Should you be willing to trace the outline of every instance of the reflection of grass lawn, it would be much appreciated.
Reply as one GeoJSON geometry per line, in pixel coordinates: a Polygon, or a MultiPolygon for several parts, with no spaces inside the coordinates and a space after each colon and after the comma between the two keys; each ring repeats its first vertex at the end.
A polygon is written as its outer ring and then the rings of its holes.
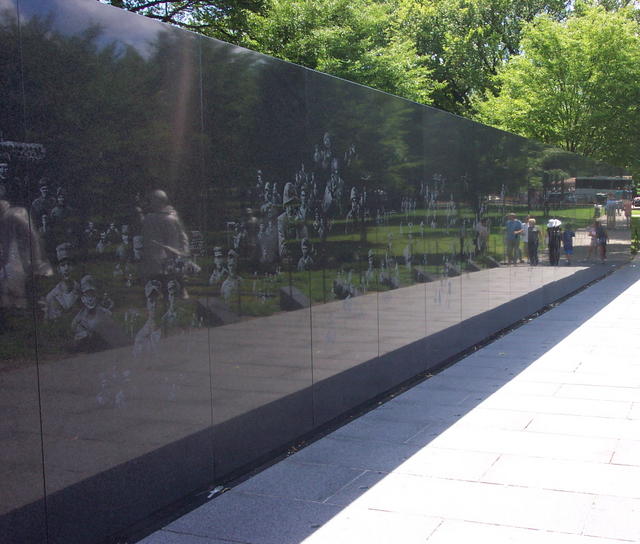
{"type": "MultiPolygon", "coordinates": [[[[339,277],[350,282],[360,293],[389,291],[390,287],[379,282],[383,260],[388,256],[390,267],[385,273],[398,281],[400,287],[416,284],[415,272],[405,262],[406,256],[411,255],[413,267],[434,277],[441,276],[446,258],[454,262],[459,257],[461,217],[466,220],[463,244],[464,251],[471,254],[473,245],[473,212],[468,208],[457,208],[455,215],[448,216],[445,209],[415,211],[390,215],[381,225],[370,220],[364,229],[336,220],[328,239],[323,243],[313,237],[315,268],[307,272],[298,272],[296,266],[300,248],[299,241],[291,242],[294,255],[290,265],[281,265],[281,272],[276,274],[276,262],[269,266],[258,265],[240,252],[239,274],[242,278],[240,295],[228,304],[230,309],[245,317],[267,316],[281,311],[279,288],[292,284],[308,297],[313,305],[336,300],[332,283],[339,277]],[[367,280],[368,251],[373,249],[375,270],[367,280]],[[447,228],[449,218],[456,220],[447,228]]],[[[101,288],[114,302],[114,317],[132,339],[146,318],[144,288],[139,280],[133,287],[126,287],[123,280],[112,277],[115,264],[113,255],[98,255],[91,251],[86,263],[76,265],[75,276],[78,281],[84,274],[92,274],[101,288]]],[[[30,310],[10,315],[0,343],[0,358],[8,360],[33,360],[35,349],[30,310]]],[[[208,279],[213,267],[212,255],[196,260],[203,270],[196,276],[188,278],[186,285],[191,299],[177,302],[180,308],[178,328],[192,328],[198,298],[220,297],[220,285],[208,286],[208,279]]],[[[44,322],[41,310],[37,307],[39,351],[46,360],[66,354],[71,338],[70,324],[80,306],[56,322],[44,322]]],[[[485,215],[490,218],[491,228],[488,244],[488,254],[501,261],[505,253],[504,243],[503,212],[514,210],[522,220],[526,212],[523,206],[504,208],[492,204],[485,215]]],[[[593,219],[593,206],[552,208],[548,214],[578,228],[587,226],[593,219]]],[[[44,297],[57,282],[57,278],[38,279],[38,298],[44,297]]],[[[215,244],[228,249],[220,240],[228,239],[225,232],[206,233],[210,251],[215,244]]],[[[531,213],[542,227],[546,223],[542,209],[533,209],[531,213]]],[[[634,228],[640,227],[639,210],[634,210],[634,228]]]]}

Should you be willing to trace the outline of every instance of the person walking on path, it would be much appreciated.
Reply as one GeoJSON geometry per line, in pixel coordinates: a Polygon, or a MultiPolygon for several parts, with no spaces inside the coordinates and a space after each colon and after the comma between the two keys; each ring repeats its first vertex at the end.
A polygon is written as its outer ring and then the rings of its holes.
{"type": "Polygon", "coordinates": [[[547,232],[549,256],[550,265],[555,266],[559,265],[560,254],[561,236],[562,236],[560,227],[561,221],[557,219],[550,219],[547,225],[547,232]]]}
{"type": "Polygon", "coordinates": [[[607,199],[605,206],[606,210],[607,220],[607,226],[611,228],[616,228],[616,218],[618,207],[618,202],[614,197],[613,193],[609,193],[607,199]]]}
{"type": "Polygon", "coordinates": [[[527,252],[530,265],[537,266],[539,263],[538,251],[539,245],[542,239],[542,233],[539,227],[536,226],[536,221],[533,217],[528,220],[527,239],[527,252]]]}
{"type": "Polygon", "coordinates": [[[567,224],[562,234],[562,243],[567,261],[567,265],[571,265],[571,261],[573,253],[573,238],[575,238],[575,233],[572,228],[570,224],[567,224]]]}
{"type": "Polygon", "coordinates": [[[602,225],[599,221],[595,221],[594,225],[596,244],[600,257],[601,263],[605,263],[606,259],[607,243],[609,239],[607,231],[602,225]]]}
{"type": "Polygon", "coordinates": [[[521,223],[522,225],[522,232],[520,236],[522,241],[522,248],[519,262],[524,264],[523,256],[526,255],[528,256],[528,233],[529,221],[530,217],[528,214],[521,223]]]}
{"type": "Polygon", "coordinates": [[[623,207],[625,219],[626,227],[629,228],[630,226],[632,211],[632,201],[629,199],[625,199],[623,202],[623,207]]]}
{"type": "Polygon", "coordinates": [[[588,236],[590,241],[589,246],[588,253],[585,261],[590,261],[592,257],[597,256],[597,244],[595,226],[595,221],[594,224],[590,225],[587,229],[588,236]]]}
{"type": "Polygon", "coordinates": [[[506,247],[508,264],[515,264],[518,262],[520,255],[520,250],[519,246],[520,242],[520,236],[522,233],[522,223],[516,219],[515,213],[509,213],[507,216],[507,220],[505,225],[506,229],[506,247]]]}

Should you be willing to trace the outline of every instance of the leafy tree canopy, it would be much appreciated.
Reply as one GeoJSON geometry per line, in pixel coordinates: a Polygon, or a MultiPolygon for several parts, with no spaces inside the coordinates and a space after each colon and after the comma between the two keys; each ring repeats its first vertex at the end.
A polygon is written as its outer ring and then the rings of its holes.
{"type": "Polygon", "coordinates": [[[420,102],[427,103],[431,102],[430,96],[436,86],[424,61],[416,52],[413,40],[392,26],[394,2],[382,2],[367,0],[271,0],[268,10],[264,14],[251,16],[249,33],[251,37],[243,45],[279,58],[376,88],[420,102]]]}
{"type": "Polygon", "coordinates": [[[639,138],[640,68],[640,40],[633,10],[627,7],[614,12],[607,12],[604,7],[582,4],[572,17],[559,22],[548,16],[539,17],[525,27],[522,43],[522,53],[512,58],[499,73],[496,83],[501,90],[497,97],[487,92],[484,101],[477,101],[478,120],[509,131],[575,152],[599,158],[620,165],[628,165],[634,161],[639,138]]]}
{"type": "Polygon", "coordinates": [[[169,23],[195,31],[233,43],[238,43],[246,32],[248,15],[252,13],[259,13],[265,9],[266,0],[117,0],[99,0],[99,1],[169,23]]]}
{"type": "Polygon", "coordinates": [[[519,52],[523,26],[539,14],[547,14],[554,19],[560,19],[565,16],[565,0],[398,0],[397,23],[402,30],[414,38],[418,54],[425,60],[439,86],[435,91],[433,97],[435,105],[448,111],[465,115],[472,111],[472,95],[486,90],[497,91],[494,77],[501,66],[512,56],[519,52]]]}

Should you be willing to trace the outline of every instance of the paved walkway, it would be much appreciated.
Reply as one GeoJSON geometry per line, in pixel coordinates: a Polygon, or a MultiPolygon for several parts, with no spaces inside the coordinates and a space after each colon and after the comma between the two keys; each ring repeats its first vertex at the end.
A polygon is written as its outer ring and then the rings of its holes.
{"type": "Polygon", "coordinates": [[[141,541],[147,544],[249,543],[253,544],[324,543],[401,543],[456,544],[470,542],[533,544],[594,544],[640,542],[640,360],[637,354],[637,332],[640,327],[640,265],[635,261],[550,311],[331,434],[214,499],[141,541]]]}

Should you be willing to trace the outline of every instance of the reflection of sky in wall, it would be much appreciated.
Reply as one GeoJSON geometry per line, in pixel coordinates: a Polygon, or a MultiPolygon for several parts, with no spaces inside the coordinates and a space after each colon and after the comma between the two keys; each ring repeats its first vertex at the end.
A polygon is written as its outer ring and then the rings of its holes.
{"type": "MultiPolygon", "coordinates": [[[[23,23],[35,15],[45,18],[50,17],[54,23],[56,31],[66,35],[82,34],[89,26],[98,25],[102,31],[97,41],[99,46],[106,46],[115,42],[135,48],[141,56],[148,57],[152,52],[152,45],[160,32],[167,29],[167,26],[139,15],[131,14],[124,17],[121,9],[99,3],[94,0],[23,0],[20,4],[20,15],[23,23]]],[[[0,5],[15,5],[15,0],[0,0],[0,5]]]]}
{"type": "Polygon", "coordinates": [[[15,12],[16,10],[16,0],[0,0],[0,12],[3,16],[5,11],[10,10],[15,12]]]}
{"type": "MultiPolygon", "coordinates": [[[[52,18],[56,31],[66,35],[82,34],[91,25],[99,25],[102,31],[97,41],[98,45],[104,47],[115,43],[120,45],[120,49],[129,46],[135,48],[142,57],[147,58],[153,53],[153,44],[160,32],[173,29],[170,25],[93,0],[20,0],[20,13],[23,23],[34,16],[52,18]]],[[[229,46],[228,52],[232,60],[248,63],[255,67],[267,64],[271,58],[241,47],[229,46]]],[[[15,11],[16,0],[0,0],[0,8],[7,7],[15,11]]],[[[210,38],[206,40],[213,47],[220,46],[223,42],[210,38]]],[[[184,37],[190,34],[195,37],[195,34],[183,30],[179,33],[184,37]]]]}

